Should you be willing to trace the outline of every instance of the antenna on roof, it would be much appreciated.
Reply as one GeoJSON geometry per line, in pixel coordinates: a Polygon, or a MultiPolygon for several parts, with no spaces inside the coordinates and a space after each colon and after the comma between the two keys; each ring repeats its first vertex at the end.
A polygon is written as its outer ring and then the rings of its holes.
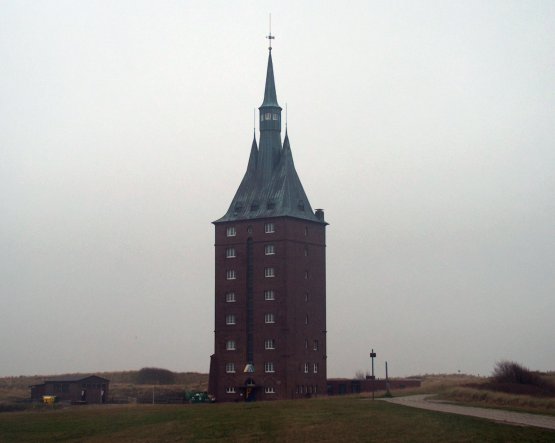
{"type": "Polygon", "coordinates": [[[271,44],[273,39],[275,39],[275,38],[271,33],[271,12],[269,15],[269,35],[266,37],[269,41],[269,46],[268,48],[270,52],[272,50],[272,46],[271,44]]]}
{"type": "Polygon", "coordinates": [[[286,107],[286,114],[285,127],[287,133],[288,116],[288,106],[287,101],[285,105],[286,107]]]}

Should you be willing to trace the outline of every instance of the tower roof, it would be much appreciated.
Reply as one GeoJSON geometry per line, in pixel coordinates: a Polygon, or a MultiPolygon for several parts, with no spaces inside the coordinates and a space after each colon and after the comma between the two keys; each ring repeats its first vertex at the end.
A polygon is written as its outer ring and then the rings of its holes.
{"type": "MultiPolygon", "coordinates": [[[[246,172],[226,214],[213,223],[262,218],[288,216],[312,221],[320,223],[326,223],[321,216],[317,216],[312,209],[295,168],[292,156],[289,138],[286,132],[282,147],[279,126],[265,129],[261,126],[260,135],[260,142],[257,147],[256,136],[253,141],[246,172]]],[[[275,111],[279,114],[281,110],[277,102],[271,53],[268,58],[268,63],[264,97],[264,101],[261,108],[271,107],[278,107],[275,111]]],[[[281,122],[280,118],[272,116],[272,121],[281,122]]],[[[261,117],[265,113],[261,110],[261,117]]]]}

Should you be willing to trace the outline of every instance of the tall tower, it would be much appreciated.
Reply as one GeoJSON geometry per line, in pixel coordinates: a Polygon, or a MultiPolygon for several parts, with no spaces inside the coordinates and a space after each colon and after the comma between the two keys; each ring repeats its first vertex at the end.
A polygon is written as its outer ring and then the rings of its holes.
{"type": "Polygon", "coordinates": [[[326,322],[325,223],[323,210],[313,211],[294,166],[287,130],[282,144],[281,138],[282,110],[277,100],[270,43],[263,103],[259,108],[259,147],[254,136],[246,172],[228,210],[223,217],[213,222],[215,226],[215,343],[210,365],[209,391],[220,401],[287,399],[326,394],[326,322]]]}

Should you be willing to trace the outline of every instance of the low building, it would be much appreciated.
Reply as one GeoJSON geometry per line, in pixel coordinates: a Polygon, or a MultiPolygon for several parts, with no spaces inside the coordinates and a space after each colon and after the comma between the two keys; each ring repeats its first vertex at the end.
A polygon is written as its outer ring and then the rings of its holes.
{"type": "Polygon", "coordinates": [[[384,379],[373,379],[369,378],[365,379],[344,379],[339,378],[335,379],[327,379],[327,391],[328,395],[342,395],[376,391],[382,391],[387,389],[387,382],[390,390],[395,390],[409,388],[416,388],[421,386],[421,381],[417,379],[390,379],[387,381],[384,379]]]}
{"type": "Polygon", "coordinates": [[[79,403],[104,403],[108,400],[109,386],[109,380],[95,375],[86,376],[81,375],[73,377],[58,377],[44,381],[42,384],[31,385],[31,401],[42,401],[43,396],[54,396],[60,401],[67,401],[79,403]]]}

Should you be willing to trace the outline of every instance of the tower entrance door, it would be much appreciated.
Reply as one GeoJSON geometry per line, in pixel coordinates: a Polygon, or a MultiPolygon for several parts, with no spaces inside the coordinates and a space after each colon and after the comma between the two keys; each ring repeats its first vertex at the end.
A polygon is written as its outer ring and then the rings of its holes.
{"type": "Polygon", "coordinates": [[[250,378],[246,380],[245,384],[246,385],[242,388],[243,392],[244,401],[249,402],[256,401],[256,395],[259,388],[256,385],[253,379],[251,378],[250,378]]]}

